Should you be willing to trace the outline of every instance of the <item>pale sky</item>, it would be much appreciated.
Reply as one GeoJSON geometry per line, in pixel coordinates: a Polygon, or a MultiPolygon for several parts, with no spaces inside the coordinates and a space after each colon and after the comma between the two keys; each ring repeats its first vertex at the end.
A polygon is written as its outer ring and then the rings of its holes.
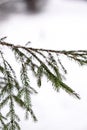
{"type": "MultiPolygon", "coordinates": [[[[78,1],[68,0],[49,0],[48,4],[45,11],[42,13],[37,15],[23,14],[24,13],[14,14],[10,15],[7,19],[2,20],[0,24],[0,37],[7,36],[8,36],[7,41],[16,44],[20,44],[24,45],[28,42],[26,41],[30,41],[32,42],[30,46],[35,47],[54,49],[68,49],[66,50],[75,49],[87,49],[87,5],[86,1],[76,0],[78,1]]],[[[71,61],[65,60],[67,59],[62,59],[63,62],[65,66],[68,71],[68,73],[66,76],[66,83],[73,88],[76,92],[80,94],[82,100],[78,100],[70,96],[65,92],[62,90],[58,93],[53,90],[51,84],[45,79],[43,79],[43,82],[42,87],[39,91],[38,95],[34,95],[32,98],[33,109],[38,119],[38,123],[34,123],[30,117],[28,121],[24,121],[24,116],[22,111],[18,108],[18,112],[20,115],[22,120],[20,124],[21,124],[21,130],[75,130],[87,130],[87,66],[81,67],[71,61]]],[[[8,56],[11,54],[7,54],[8,56]]],[[[36,84],[31,84],[34,85],[36,84]]]]}

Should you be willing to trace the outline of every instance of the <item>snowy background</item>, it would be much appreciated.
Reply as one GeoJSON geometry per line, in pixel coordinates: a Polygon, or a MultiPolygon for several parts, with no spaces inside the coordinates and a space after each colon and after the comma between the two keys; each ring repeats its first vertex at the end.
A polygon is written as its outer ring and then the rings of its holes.
{"type": "MultiPolygon", "coordinates": [[[[67,50],[74,49],[87,49],[87,4],[86,0],[48,0],[42,12],[36,14],[32,14],[27,11],[25,5],[22,1],[16,2],[7,3],[6,5],[0,6],[0,37],[7,36],[7,41],[15,44],[19,44],[24,45],[29,41],[31,41],[31,42],[30,46],[35,47],[50,49],[56,49],[58,50],[63,49],[67,50]]],[[[87,68],[86,66],[82,67],[80,67],[76,64],[70,61],[68,61],[64,59],[64,64],[67,70],[68,70],[68,74],[66,76],[66,83],[73,88],[76,92],[80,94],[82,100],[78,100],[70,96],[62,90],[58,93],[53,90],[51,84],[46,82],[46,79],[43,80],[42,88],[38,90],[39,94],[38,95],[34,95],[32,98],[33,109],[38,119],[38,123],[34,123],[30,117],[28,121],[25,121],[23,113],[20,109],[18,109],[18,113],[20,113],[22,121],[20,123],[22,130],[77,130],[87,130],[87,68]]],[[[7,56],[10,56],[9,52],[7,56]]]]}

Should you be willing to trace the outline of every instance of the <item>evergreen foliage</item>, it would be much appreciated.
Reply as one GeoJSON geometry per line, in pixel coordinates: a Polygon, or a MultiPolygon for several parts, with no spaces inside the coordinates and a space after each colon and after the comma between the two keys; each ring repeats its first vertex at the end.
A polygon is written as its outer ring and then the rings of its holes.
{"type": "Polygon", "coordinates": [[[3,41],[4,38],[3,37],[0,41],[0,46],[5,46],[11,50],[14,55],[16,60],[20,65],[20,81],[17,78],[16,73],[12,66],[11,65],[6,59],[2,49],[0,49],[0,128],[3,130],[21,130],[19,123],[20,119],[18,115],[16,113],[15,107],[15,103],[25,110],[25,115],[27,120],[29,113],[35,122],[37,119],[32,109],[31,96],[31,95],[35,93],[36,95],[37,91],[32,87],[31,86],[31,82],[29,73],[30,69],[31,71],[36,79],[37,79],[37,83],[38,87],[41,87],[42,77],[44,76],[51,82],[53,86],[56,91],[59,91],[60,88],[64,89],[67,93],[71,95],[76,97],[76,98],[80,99],[80,96],[71,88],[66,84],[64,83],[62,74],[60,72],[60,66],[65,74],[67,73],[67,71],[61,61],[60,55],[61,56],[62,55],[67,57],[80,64],[80,65],[84,65],[87,64],[87,51],[85,50],[78,50],[68,51],[62,50],[62,51],[34,48],[18,45],[11,44],[3,41]],[[2,109],[8,105],[8,111],[4,117],[2,110],[2,109]]]}

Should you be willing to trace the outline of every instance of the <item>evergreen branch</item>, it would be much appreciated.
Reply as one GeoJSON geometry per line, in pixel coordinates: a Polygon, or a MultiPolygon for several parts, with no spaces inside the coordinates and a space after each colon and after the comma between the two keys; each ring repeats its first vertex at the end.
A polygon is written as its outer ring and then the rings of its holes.
{"type": "Polygon", "coordinates": [[[27,109],[30,113],[35,122],[37,121],[37,118],[34,113],[32,109],[31,108],[27,108],[27,109]]]}
{"type": "Polygon", "coordinates": [[[74,50],[70,51],[62,50],[61,51],[57,50],[53,50],[47,49],[37,48],[27,47],[19,45],[15,45],[10,43],[4,42],[0,42],[0,45],[9,47],[17,49],[15,48],[21,48],[26,50],[27,49],[37,52],[37,51],[44,52],[49,52],[61,54],[67,55],[70,54],[74,55],[72,54],[82,56],[83,55],[87,55],[87,50],[74,50]]]}
{"type": "Polygon", "coordinates": [[[1,113],[0,111],[0,121],[2,125],[2,128],[0,125],[0,129],[4,130],[8,130],[6,125],[4,121],[5,120],[6,120],[8,119],[4,117],[1,113]]]}
{"type": "MultiPolygon", "coordinates": [[[[18,123],[20,120],[20,119],[16,113],[14,113],[14,118],[17,119],[18,123]]],[[[6,115],[7,119],[9,117],[12,111],[11,109],[6,115]]]]}
{"type": "Polygon", "coordinates": [[[19,128],[21,127],[19,125],[16,121],[16,120],[19,121],[21,120],[19,118],[15,113],[14,105],[12,92],[10,92],[10,101],[9,105],[10,109],[6,116],[10,118],[9,124],[8,122],[6,125],[8,129],[9,130],[17,130],[15,129],[20,130],[19,128]],[[15,123],[15,121],[17,123],[17,127],[15,123]]]}
{"type": "Polygon", "coordinates": [[[67,74],[67,70],[66,70],[58,56],[57,54],[58,60],[58,62],[60,65],[65,74],[67,74]]]}
{"type": "Polygon", "coordinates": [[[0,72],[4,73],[2,72],[4,72],[4,67],[0,65],[0,72]]]}
{"type": "Polygon", "coordinates": [[[10,73],[11,71],[14,77],[15,80],[17,78],[15,72],[10,64],[5,60],[5,61],[8,66],[10,70],[10,73]]]}
{"type": "Polygon", "coordinates": [[[68,87],[66,86],[68,85],[64,85],[64,83],[57,77],[53,74],[51,72],[45,64],[32,52],[29,50],[28,50],[41,64],[46,71],[46,77],[48,74],[48,77],[52,82],[53,83],[57,90],[59,90],[59,86],[61,86],[65,88],[66,91],[67,89],[69,94],[70,92],[71,94],[76,96],[78,98],[80,97],[76,95],[78,94],[73,93],[75,91],[70,91],[72,90],[68,87]],[[68,89],[68,88],[69,88],[70,89],[68,89]]]}
{"type": "Polygon", "coordinates": [[[56,65],[54,64],[49,61],[47,61],[49,67],[50,65],[51,67],[54,71],[57,77],[61,80],[62,80],[61,75],[59,71],[58,66],[54,66],[56,65]]]}
{"type": "Polygon", "coordinates": [[[37,83],[40,88],[41,85],[41,81],[43,74],[43,66],[41,64],[39,68],[38,66],[37,75],[37,83]]]}
{"type": "Polygon", "coordinates": [[[0,113],[0,121],[2,119],[7,120],[7,118],[3,116],[1,112],[0,113]]]}
{"type": "Polygon", "coordinates": [[[20,126],[19,125],[15,120],[14,123],[17,130],[21,130],[20,126]]]}
{"type": "Polygon", "coordinates": [[[26,118],[28,118],[29,113],[34,120],[35,121],[37,121],[37,119],[32,109],[31,98],[31,94],[36,93],[38,92],[34,89],[34,88],[30,86],[31,80],[29,76],[29,69],[32,72],[37,80],[37,84],[40,88],[41,84],[43,75],[45,75],[48,80],[51,81],[52,85],[53,85],[55,90],[57,91],[61,88],[63,89],[69,94],[76,97],[76,98],[80,99],[80,96],[71,88],[66,84],[63,82],[62,75],[60,72],[60,66],[62,69],[65,73],[65,75],[67,71],[63,65],[61,61],[59,56],[61,55],[65,56],[70,59],[80,64],[80,65],[84,65],[87,64],[87,50],[73,50],[69,51],[63,50],[52,50],[48,49],[36,48],[28,47],[20,45],[16,45],[2,41],[5,39],[3,38],[1,39],[0,40],[0,44],[1,46],[5,46],[11,49],[15,56],[17,62],[18,60],[21,66],[20,69],[20,77],[22,85],[20,85],[18,80],[17,79],[15,71],[11,65],[5,58],[2,50],[0,50],[0,109],[2,109],[6,104],[9,100],[9,111],[6,115],[7,118],[3,118],[5,117],[0,114],[0,119],[2,126],[2,130],[20,130],[20,127],[18,123],[20,120],[18,116],[15,112],[15,108],[14,103],[16,102],[19,106],[25,110],[26,114],[26,118]],[[6,120],[9,121],[6,125],[4,122],[4,119],[8,119],[6,120]],[[13,91],[15,90],[16,87],[17,92],[13,91]],[[55,55],[57,56],[55,59],[55,55]]]}
{"type": "Polygon", "coordinates": [[[13,97],[17,104],[23,108],[25,108],[25,104],[21,99],[14,95],[13,96],[13,97]]]}
{"type": "MultiPolygon", "coordinates": [[[[44,59],[45,58],[43,54],[41,54],[41,52],[45,52],[49,53],[50,52],[51,53],[62,54],[66,56],[70,56],[69,55],[77,57],[78,56],[85,58],[83,59],[86,60],[87,58],[87,57],[83,57],[85,56],[87,56],[87,50],[74,50],[70,51],[62,50],[61,51],[57,50],[53,50],[47,49],[37,48],[27,47],[19,45],[16,45],[9,43],[1,41],[0,44],[0,45],[9,47],[15,49],[21,48],[22,49],[27,50],[25,49],[30,50],[31,50],[40,54],[43,55],[44,59]]],[[[83,60],[83,62],[84,62],[84,61],[83,60]]]]}
{"type": "MultiPolygon", "coordinates": [[[[15,49],[20,48],[26,50],[26,49],[29,50],[33,51],[40,54],[45,58],[43,54],[41,54],[41,52],[45,52],[50,53],[48,52],[53,53],[60,54],[64,55],[68,57],[69,55],[77,57],[81,56],[79,57],[83,57],[84,61],[83,59],[82,62],[82,63],[86,63],[87,61],[87,56],[86,58],[87,54],[87,50],[74,50],[70,51],[62,50],[61,51],[57,50],[53,50],[47,49],[37,48],[27,47],[19,45],[14,45],[10,43],[4,42],[1,41],[0,44],[1,45],[9,47],[15,49]]],[[[79,61],[78,59],[79,64],[81,61],[81,60],[79,61]]],[[[74,60],[74,57],[70,57],[73,58],[74,60]]]]}
{"type": "Polygon", "coordinates": [[[4,107],[8,101],[9,100],[9,96],[7,97],[1,102],[0,103],[0,109],[4,107]]]}
{"type": "Polygon", "coordinates": [[[78,98],[79,100],[80,98],[80,96],[72,89],[70,87],[64,83],[60,81],[59,81],[62,88],[63,89],[68,93],[71,95],[72,95],[78,98]]]}

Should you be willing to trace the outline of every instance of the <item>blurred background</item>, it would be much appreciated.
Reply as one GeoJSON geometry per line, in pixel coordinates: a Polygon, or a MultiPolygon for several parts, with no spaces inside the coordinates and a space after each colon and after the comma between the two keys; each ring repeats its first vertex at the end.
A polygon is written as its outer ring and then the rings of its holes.
{"type": "Polygon", "coordinates": [[[86,4],[87,6],[87,0],[53,0],[55,1],[51,0],[0,0],[0,19],[5,18],[11,14],[17,13],[24,14],[28,13],[29,14],[34,14],[32,15],[37,14],[43,12],[52,12],[50,13],[54,12],[58,14],[57,15],[65,12],[70,13],[68,12],[81,13],[87,13],[86,4]]]}
{"type": "MultiPolygon", "coordinates": [[[[28,46],[50,49],[55,49],[59,50],[64,49],[66,50],[87,49],[87,0],[0,0],[0,36],[1,38],[5,36],[7,36],[7,37],[6,41],[12,43],[16,44],[25,45],[29,40],[32,43],[28,46]]],[[[87,130],[87,66],[81,67],[74,63],[68,60],[62,58],[62,61],[64,65],[68,71],[65,82],[71,87],[78,93],[80,94],[81,98],[81,100],[79,101],[70,96],[63,91],[62,90],[58,93],[57,93],[53,90],[51,85],[50,83],[46,83],[46,79],[43,79],[43,81],[42,88],[38,90],[38,95],[36,95],[32,96],[32,101],[34,112],[35,112],[38,119],[38,123],[34,123],[31,119],[30,117],[28,121],[24,121],[24,116],[22,115],[23,111],[18,108],[17,111],[20,115],[22,120],[20,123],[22,130],[55,130],[87,130]]],[[[13,59],[8,51],[5,50],[6,55],[7,54],[9,62],[13,64],[15,68],[13,59]]],[[[34,79],[32,79],[32,86],[34,86],[37,84],[34,84],[34,79]]]]}
{"type": "Polygon", "coordinates": [[[0,0],[0,19],[6,18],[6,17],[11,15],[9,14],[21,13],[19,14],[28,13],[28,14],[32,13],[34,14],[35,13],[40,13],[43,9],[44,11],[44,7],[47,3],[47,0],[0,0]]]}

